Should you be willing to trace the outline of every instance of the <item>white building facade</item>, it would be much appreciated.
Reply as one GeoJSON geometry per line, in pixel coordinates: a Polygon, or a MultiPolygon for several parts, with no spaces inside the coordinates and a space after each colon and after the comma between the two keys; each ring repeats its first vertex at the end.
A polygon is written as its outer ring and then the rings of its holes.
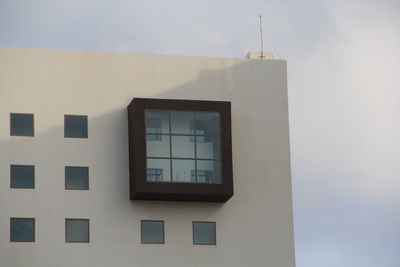
{"type": "MultiPolygon", "coordinates": [[[[169,266],[196,266],[229,267],[243,266],[295,267],[292,203],[286,61],[280,60],[265,60],[149,55],[10,48],[0,48],[0,266],[14,267],[75,266],[136,266],[140,267],[169,266]],[[128,115],[127,108],[134,98],[156,99],[221,101],[230,104],[233,195],[224,202],[145,200],[131,200],[128,115]],[[76,123],[87,129],[72,137],[67,121],[74,118],[83,119],[76,123]],[[32,119],[32,133],[21,125],[32,119]],[[210,228],[196,228],[195,223],[209,223],[210,228]],[[28,174],[34,177],[21,183],[18,178],[28,174]],[[202,240],[202,235],[211,229],[211,238],[202,240]],[[162,240],[155,236],[162,227],[162,240]],[[70,180],[69,175],[80,177],[78,180],[70,180]]],[[[203,171],[201,180],[199,173],[192,179],[203,182],[207,179],[203,171]]],[[[184,155],[188,149],[178,145],[184,155]]],[[[204,143],[198,148],[209,151],[204,143]]],[[[174,176],[173,158],[170,173],[174,176]]],[[[151,175],[158,176],[156,167],[151,175]]],[[[200,165],[196,158],[196,171],[200,165]]],[[[209,178],[217,183],[219,178],[209,178]]]]}

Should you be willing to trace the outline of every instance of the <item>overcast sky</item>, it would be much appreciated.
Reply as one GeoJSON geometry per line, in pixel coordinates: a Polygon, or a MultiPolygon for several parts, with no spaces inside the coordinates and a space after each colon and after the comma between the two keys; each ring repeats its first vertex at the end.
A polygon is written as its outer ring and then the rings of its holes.
{"type": "Polygon", "coordinates": [[[192,1],[174,0],[170,1],[100,0],[34,0],[0,0],[0,46],[27,47],[54,49],[229,57],[242,57],[251,49],[258,49],[258,14],[263,13],[265,48],[276,52],[288,62],[291,142],[297,267],[400,267],[400,24],[400,0],[357,1],[275,0],[220,1],[212,0],[192,1]]]}

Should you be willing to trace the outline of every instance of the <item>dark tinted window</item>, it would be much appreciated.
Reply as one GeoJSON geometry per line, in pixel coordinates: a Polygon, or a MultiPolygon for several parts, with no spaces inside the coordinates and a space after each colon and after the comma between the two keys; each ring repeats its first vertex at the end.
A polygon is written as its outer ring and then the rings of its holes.
{"type": "Polygon", "coordinates": [[[141,239],[142,243],[164,244],[164,221],[156,221],[142,220],[141,223],[141,239]]]}
{"type": "Polygon", "coordinates": [[[89,220],[87,219],[66,219],[66,242],[75,242],[88,243],[89,241],[89,220]]]}
{"type": "Polygon", "coordinates": [[[65,115],[65,137],[80,138],[88,138],[88,127],[87,116],[71,115],[65,115]]]}
{"type": "Polygon", "coordinates": [[[216,231],[215,222],[193,222],[193,244],[204,245],[215,245],[216,243],[216,231]]]}
{"type": "Polygon", "coordinates": [[[65,187],[66,189],[87,190],[89,189],[89,168],[87,167],[74,167],[66,166],[65,169],[65,187]]]}
{"type": "Polygon", "coordinates": [[[10,173],[11,177],[10,186],[12,188],[34,188],[34,166],[20,165],[11,165],[10,168],[10,173]]]}
{"type": "Polygon", "coordinates": [[[10,115],[10,119],[11,135],[14,136],[34,136],[34,123],[33,114],[17,114],[13,113],[11,114],[10,115]]]}
{"type": "Polygon", "coordinates": [[[35,242],[35,219],[33,218],[10,218],[10,241],[13,242],[35,242]]]}

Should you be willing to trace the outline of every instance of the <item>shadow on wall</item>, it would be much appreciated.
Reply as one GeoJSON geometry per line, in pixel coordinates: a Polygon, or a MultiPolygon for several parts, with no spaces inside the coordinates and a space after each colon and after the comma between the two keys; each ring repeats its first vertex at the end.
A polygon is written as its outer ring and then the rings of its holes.
{"type": "MultiPolygon", "coordinates": [[[[227,65],[217,70],[203,70],[195,80],[172,88],[162,90],[159,94],[135,95],[135,85],[126,84],[126,88],[120,88],[125,100],[121,102],[120,108],[112,109],[98,116],[89,116],[89,138],[85,140],[74,140],[63,137],[64,127],[53,127],[43,133],[36,124],[35,135],[30,141],[25,137],[11,137],[8,143],[3,143],[0,147],[0,151],[8,151],[11,164],[35,164],[36,170],[36,186],[46,190],[43,201],[51,204],[51,197],[60,198],[60,193],[66,201],[73,199],[77,192],[68,192],[64,190],[64,166],[73,165],[90,166],[90,198],[84,198],[84,192],[79,192],[79,198],[87,200],[87,205],[104,209],[112,209],[123,206],[138,212],[149,214],[161,210],[167,214],[179,207],[182,211],[189,210],[213,216],[217,213],[227,211],[233,202],[242,197],[248,202],[254,198],[248,194],[250,189],[247,185],[251,177],[247,177],[248,182],[240,181],[234,175],[234,188],[240,185],[241,191],[235,190],[234,196],[225,204],[217,203],[173,202],[151,201],[129,201],[129,171],[127,106],[134,97],[210,100],[223,100],[232,102],[232,116],[233,154],[234,174],[240,172],[234,165],[239,159],[239,153],[246,155],[257,154],[258,145],[242,141],[251,138],[257,138],[257,133],[249,132],[249,129],[256,129],[255,121],[260,117],[252,118],[257,114],[263,114],[280,113],[280,117],[287,120],[287,97],[286,92],[276,94],[282,87],[282,80],[276,77],[276,73],[283,73],[282,77],[286,78],[286,62],[278,60],[269,61],[225,59],[217,62],[221,65],[227,65]],[[36,165],[35,160],[36,156],[49,164],[45,166],[36,165]],[[60,165],[60,161],[64,161],[66,165],[60,165]],[[24,149],[21,144],[27,144],[24,149]],[[267,87],[265,81],[269,82],[267,87]],[[22,152],[23,156],[19,157],[22,152]]],[[[271,134],[281,130],[272,127],[260,135],[271,134]]],[[[158,75],[154,75],[155,79],[168,79],[158,75]]],[[[120,91],[110,87],[108,93],[120,91]]],[[[2,171],[4,176],[8,175],[8,171],[2,171]]],[[[110,75],[111,79],[119,79],[117,77],[110,75]]],[[[93,100],[88,98],[88,106],[93,100]]],[[[39,118],[35,114],[35,123],[39,118]]],[[[4,166],[3,170],[8,170],[8,166],[4,166]]],[[[2,203],[6,203],[6,199],[2,199],[2,203]]],[[[266,122],[270,117],[265,116],[266,122]]],[[[149,88],[150,93],[154,90],[149,88]]]]}

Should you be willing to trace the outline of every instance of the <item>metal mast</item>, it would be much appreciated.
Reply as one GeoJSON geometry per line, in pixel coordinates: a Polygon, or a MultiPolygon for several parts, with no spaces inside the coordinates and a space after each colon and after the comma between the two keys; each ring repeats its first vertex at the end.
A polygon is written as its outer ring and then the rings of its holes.
{"type": "Polygon", "coordinates": [[[261,45],[261,57],[259,58],[263,59],[264,58],[263,51],[263,41],[262,26],[262,16],[260,13],[259,17],[260,23],[260,29],[261,45]]]}

